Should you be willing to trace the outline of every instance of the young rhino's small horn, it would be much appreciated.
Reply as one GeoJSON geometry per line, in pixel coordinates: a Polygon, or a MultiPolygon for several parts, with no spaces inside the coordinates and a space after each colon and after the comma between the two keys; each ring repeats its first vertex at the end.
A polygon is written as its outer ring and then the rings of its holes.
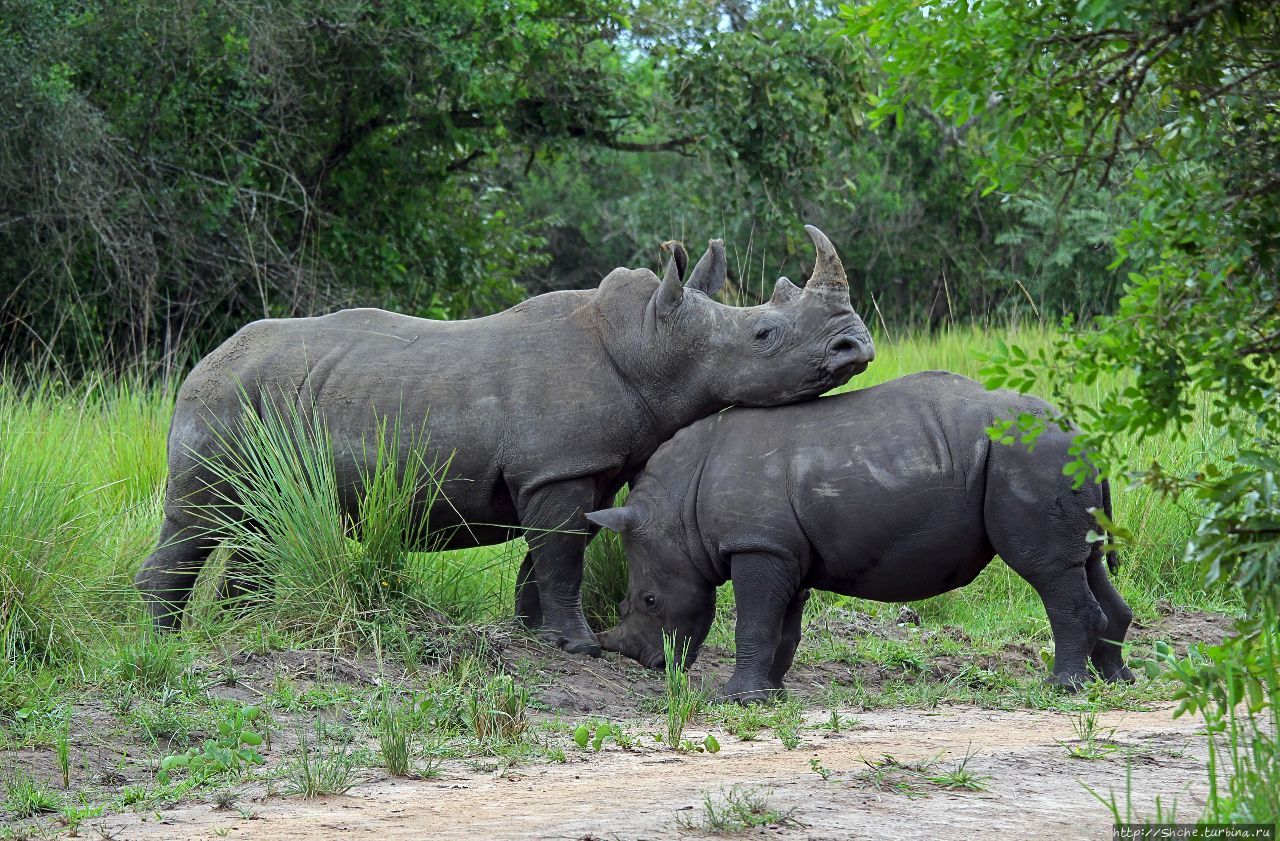
{"type": "Polygon", "coordinates": [[[848,282],[844,268],[834,247],[824,233],[812,225],[806,225],[805,229],[814,243],[816,254],[814,270],[805,288],[807,294],[810,290],[833,289],[848,293],[848,282]]]}

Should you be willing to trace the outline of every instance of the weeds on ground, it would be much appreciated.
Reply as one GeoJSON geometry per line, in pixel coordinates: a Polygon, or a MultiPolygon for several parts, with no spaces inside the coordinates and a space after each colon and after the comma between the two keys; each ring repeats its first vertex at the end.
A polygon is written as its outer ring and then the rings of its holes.
{"type": "Polygon", "coordinates": [[[193,782],[200,784],[225,774],[240,774],[250,766],[261,765],[266,761],[256,749],[263,744],[263,737],[252,727],[261,716],[261,709],[255,706],[247,706],[235,710],[217,723],[218,737],[205,741],[201,747],[192,747],[183,753],[166,756],[162,761],[157,777],[162,784],[170,783],[172,772],[185,768],[193,782]]]}
{"type": "Polygon", "coordinates": [[[727,790],[721,790],[718,798],[704,793],[702,812],[694,815],[687,815],[682,812],[677,813],[677,825],[683,830],[718,833],[741,833],[760,827],[780,826],[803,827],[801,823],[793,817],[794,808],[782,812],[770,803],[771,791],[737,785],[727,790]]]}
{"type": "Polygon", "coordinates": [[[307,734],[299,733],[296,758],[283,769],[292,791],[307,798],[344,793],[353,786],[356,762],[348,742],[327,738],[323,721],[317,720],[313,740],[308,739],[307,734]]]}
{"type": "Polygon", "coordinates": [[[44,784],[25,773],[19,772],[4,784],[4,798],[3,803],[5,810],[19,818],[29,818],[42,814],[56,813],[63,808],[63,799],[44,784]]]}
{"type": "Polygon", "coordinates": [[[476,687],[468,700],[468,718],[474,735],[479,744],[487,748],[497,745],[514,743],[524,734],[528,726],[527,709],[529,702],[528,690],[517,683],[510,675],[499,674],[486,679],[476,687]]]}
{"type": "Polygon", "coordinates": [[[927,797],[931,788],[952,791],[985,791],[989,776],[977,774],[968,767],[976,752],[971,752],[965,754],[954,766],[938,770],[940,755],[911,762],[902,761],[889,754],[884,754],[877,760],[863,760],[865,768],[851,778],[854,783],[881,791],[900,794],[910,798],[927,797]]]}
{"type": "Polygon", "coordinates": [[[663,634],[663,642],[665,661],[666,727],[665,744],[673,750],[679,750],[683,740],[684,729],[696,711],[701,700],[699,694],[690,687],[688,674],[684,667],[684,662],[688,652],[687,641],[682,650],[676,647],[675,634],[663,634]]]}
{"type": "Polygon", "coordinates": [[[1105,759],[1120,748],[1113,740],[1114,728],[1103,733],[1098,724],[1098,710],[1089,710],[1075,715],[1071,720],[1075,743],[1066,745],[1067,755],[1073,758],[1088,760],[1105,759]]]}

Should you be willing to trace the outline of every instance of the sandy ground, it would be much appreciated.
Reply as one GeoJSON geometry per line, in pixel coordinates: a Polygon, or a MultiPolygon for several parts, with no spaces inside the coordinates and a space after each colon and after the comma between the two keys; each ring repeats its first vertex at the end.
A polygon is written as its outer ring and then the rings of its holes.
{"type": "MultiPolygon", "coordinates": [[[[814,726],[803,729],[801,746],[788,752],[775,737],[745,743],[724,734],[719,754],[680,755],[649,748],[629,752],[610,747],[598,755],[573,750],[566,764],[540,764],[480,772],[460,763],[433,780],[376,782],[355,786],[348,795],[306,800],[297,797],[245,798],[236,812],[199,804],[157,813],[109,816],[84,824],[81,836],[126,839],[469,839],[652,839],[701,835],[680,825],[702,818],[704,794],[717,798],[735,783],[769,792],[770,805],[792,813],[787,824],[750,830],[744,837],[837,839],[914,837],[968,839],[995,828],[1017,838],[1110,839],[1111,814],[1084,786],[1124,803],[1127,767],[1131,771],[1134,814],[1150,818],[1157,794],[1166,808],[1176,800],[1179,815],[1199,815],[1206,786],[1203,741],[1194,718],[1171,719],[1168,705],[1142,712],[1117,711],[1100,715],[1100,733],[1111,731],[1118,748],[1099,761],[1068,758],[1073,715],[1053,712],[1004,712],[946,705],[934,711],[894,710],[849,714],[858,722],[834,734],[814,726]],[[912,795],[894,791],[867,778],[868,764],[889,753],[903,764],[936,757],[934,771],[950,769],[971,752],[968,769],[985,776],[985,791],[947,791],[916,779],[912,795]],[[810,767],[813,759],[833,774],[826,782],[810,767]]],[[[632,726],[631,733],[647,733],[655,729],[632,726]]]]}

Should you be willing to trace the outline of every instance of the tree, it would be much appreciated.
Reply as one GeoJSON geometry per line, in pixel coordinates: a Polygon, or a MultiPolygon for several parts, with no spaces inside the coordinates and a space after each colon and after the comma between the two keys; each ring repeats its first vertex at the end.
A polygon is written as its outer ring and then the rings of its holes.
{"type": "MultiPolygon", "coordinates": [[[[1060,386],[1055,394],[1065,418],[1084,427],[1086,447],[1066,469],[1083,482],[1093,464],[1112,474],[1125,473],[1170,495],[1199,498],[1207,511],[1187,552],[1210,582],[1227,578],[1240,588],[1251,615],[1230,647],[1210,650],[1207,664],[1181,663],[1174,672],[1183,682],[1184,708],[1203,710],[1213,732],[1234,726],[1235,702],[1245,699],[1252,714],[1270,708],[1274,735],[1280,576],[1280,307],[1277,278],[1280,259],[1280,7],[1250,0],[1114,0],[921,4],[907,0],[876,0],[850,9],[849,31],[882,57],[885,85],[877,93],[873,122],[894,118],[909,107],[926,107],[960,132],[974,153],[976,181],[987,191],[1015,193],[1035,188],[1045,175],[1118,187],[1139,210],[1116,236],[1114,264],[1128,273],[1116,312],[1068,330],[1051,352],[1030,356],[1014,347],[992,361],[990,384],[1027,385],[1032,369],[1053,371],[1057,384],[1094,383],[1102,370],[1126,369],[1129,379],[1095,406],[1074,403],[1060,386]],[[1132,466],[1115,443],[1121,431],[1144,435],[1184,429],[1203,408],[1231,451],[1223,464],[1209,458],[1186,474],[1173,475],[1158,463],[1132,466]]],[[[1278,810],[1275,738],[1258,725],[1249,733],[1256,753],[1237,749],[1229,797],[1211,796],[1209,814],[1274,822],[1278,810]]],[[[1035,426],[1017,430],[1034,438],[1035,426]]]]}
{"type": "Polygon", "coordinates": [[[645,135],[635,94],[624,79],[628,60],[615,7],[601,0],[423,2],[138,0],[130,3],[11,0],[0,5],[0,214],[0,354],[20,358],[30,342],[60,355],[126,360],[158,348],[170,350],[197,335],[197,352],[249,317],[306,313],[349,303],[376,303],[420,313],[469,314],[518,299],[513,279],[541,260],[531,221],[510,198],[509,158],[516,152],[579,143],[633,150],[680,148],[682,138],[645,135]]]}

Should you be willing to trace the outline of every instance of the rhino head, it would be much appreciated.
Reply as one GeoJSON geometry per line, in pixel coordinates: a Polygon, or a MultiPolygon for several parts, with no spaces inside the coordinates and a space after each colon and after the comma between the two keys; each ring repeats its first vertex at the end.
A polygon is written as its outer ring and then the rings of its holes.
{"type": "Polygon", "coordinates": [[[696,563],[688,549],[688,540],[675,507],[663,492],[651,493],[652,483],[645,476],[623,506],[589,513],[585,517],[598,526],[617,532],[622,538],[628,562],[628,594],[619,607],[619,624],[597,636],[604,650],[618,652],[650,668],[664,668],[664,635],[672,636],[676,652],[682,652],[684,667],[692,666],[715,618],[717,577],[712,571],[696,563]]]}
{"type": "Polygon", "coordinates": [[[641,344],[612,355],[628,359],[632,372],[632,383],[645,383],[654,404],[685,408],[689,401],[702,401],[704,411],[691,414],[697,417],[727,406],[773,406],[815,398],[865,370],[874,357],[874,348],[868,329],[851,305],[845,270],[829,239],[814,226],[805,226],[816,248],[815,269],[803,290],[782,277],[777,281],[771,300],[760,306],[741,308],[720,304],[712,298],[727,278],[724,245],[715,239],[686,279],[687,259],[679,245],[669,244],[673,253],[660,284],[647,303],[641,344]],[[643,366],[630,358],[643,357],[643,366]]]}

